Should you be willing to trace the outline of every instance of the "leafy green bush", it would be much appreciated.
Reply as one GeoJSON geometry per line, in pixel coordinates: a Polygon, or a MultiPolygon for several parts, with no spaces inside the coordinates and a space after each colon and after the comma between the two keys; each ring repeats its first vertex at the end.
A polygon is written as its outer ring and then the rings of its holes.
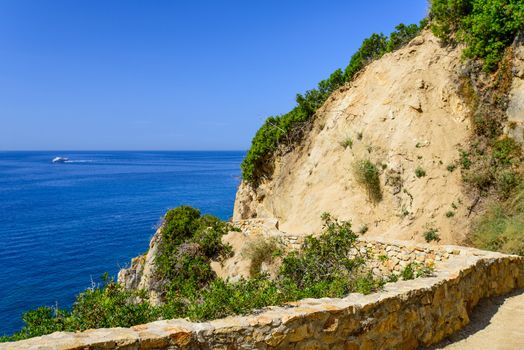
{"type": "Polygon", "coordinates": [[[380,182],[380,174],[379,170],[376,165],[369,160],[361,160],[354,163],[353,168],[353,172],[357,182],[366,189],[368,196],[372,202],[376,203],[382,200],[382,192],[380,182]]]}
{"type": "Polygon", "coordinates": [[[418,178],[426,176],[426,172],[425,171],[422,167],[418,166],[415,170],[415,174],[418,178]]]}
{"type": "Polygon", "coordinates": [[[510,165],[514,162],[519,162],[522,152],[520,144],[513,139],[509,137],[502,137],[504,138],[495,141],[492,150],[493,159],[500,165],[510,165]]]}
{"type": "Polygon", "coordinates": [[[349,251],[355,247],[357,236],[351,229],[351,223],[347,221],[340,222],[334,219],[328,214],[324,212],[323,216],[325,232],[319,237],[309,236],[306,238],[300,250],[291,252],[284,257],[281,269],[281,275],[292,280],[300,288],[317,283],[321,281],[333,281],[343,276],[349,283],[351,272],[364,263],[364,259],[349,259],[349,251]]]}
{"type": "Polygon", "coordinates": [[[333,92],[345,84],[353,80],[358,73],[368,64],[372,61],[379,58],[386,53],[393,51],[403,46],[418,34],[422,28],[426,26],[426,22],[422,20],[419,26],[415,24],[409,25],[399,24],[389,37],[382,34],[373,34],[364,40],[361,46],[351,58],[345,70],[337,69],[328,78],[319,82],[316,89],[309,90],[302,94],[297,94],[296,99],[297,106],[287,113],[282,115],[269,117],[255,135],[250,148],[241,165],[243,179],[256,187],[262,179],[271,175],[273,171],[273,159],[279,147],[291,147],[300,141],[306,133],[315,113],[333,92]]]}
{"type": "Polygon", "coordinates": [[[407,25],[407,26],[401,23],[395,27],[395,31],[391,32],[386,48],[387,52],[391,52],[398,49],[406,44],[419,34],[421,29],[425,27],[426,23],[422,20],[419,26],[415,24],[407,25]]]}
{"type": "Polygon", "coordinates": [[[91,288],[78,295],[70,312],[64,309],[45,307],[41,307],[27,312],[23,315],[24,327],[18,332],[10,336],[0,337],[0,341],[15,341],[51,333],[57,331],[78,331],[92,328],[115,327],[130,327],[137,324],[155,321],[159,315],[158,311],[149,304],[143,292],[126,290],[111,279],[106,274],[102,285],[91,288]],[[142,300],[131,304],[130,300],[142,300]]]}
{"type": "Polygon", "coordinates": [[[410,262],[401,272],[401,274],[400,274],[403,280],[411,280],[415,278],[415,272],[414,265],[411,263],[410,262]]]}
{"type": "Polygon", "coordinates": [[[446,42],[456,40],[467,44],[463,54],[469,58],[480,58],[484,60],[484,68],[489,71],[496,68],[503,56],[504,51],[512,42],[518,33],[524,30],[524,3],[520,0],[432,0],[430,12],[431,26],[433,33],[446,42]]]}
{"type": "Polygon", "coordinates": [[[434,241],[440,241],[440,237],[438,233],[438,229],[437,229],[433,227],[428,227],[428,228],[423,234],[423,235],[427,243],[434,241]]]}
{"type": "Polygon", "coordinates": [[[188,206],[181,206],[170,210],[166,213],[161,233],[162,238],[159,245],[159,252],[155,260],[157,268],[158,278],[162,281],[163,291],[168,298],[175,299],[180,303],[180,298],[188,298],[194,296],[199,288],[203,288],[214,279],[215,275],[210,266],[211,259],[219,260],[231,254],[231,247],[223,244],[221,240],[222,236],[232,229],[230,225],[217,218],[210,215],[201,215],[199,210],[188,206]]]}

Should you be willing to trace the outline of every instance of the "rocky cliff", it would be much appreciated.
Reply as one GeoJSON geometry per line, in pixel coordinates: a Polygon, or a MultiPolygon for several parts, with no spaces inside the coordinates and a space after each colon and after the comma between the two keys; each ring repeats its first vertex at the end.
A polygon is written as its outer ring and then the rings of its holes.
{"type": "MultiPolygon", "coordinates": [[[[444,47],[429,31],[425,31],[406,46],[369,64],[354,81],[336,91],[316,113],[314,124],[304,140],[291,151],[275,159],[275,169],[271,177],[260,183],[256,188],[246,182],[242,183],[237,193],[234,212],[234,220],[253,218],[270,218],[278,220],[280,230],[295,235],[312,234],[320,229],[322,212],[329,212],[342,219],[352,219],[355,228],[370,237],[422,241],[424,231],[438,230],[442,243],[462,243],[477,212],[471,209],[473,200],[463,186],[460,171],[456,170],[460,150],[467,148],[472,129],[468,106],[460,95],[460,78],[464,70],[460,47],[444,47]],[[358,183],[354,170],[355,164],[366,160],[378,165],[381,201],[370,201],[368,192],[358,183]]],[[[521,141],[524,116],[522,46],[516,48],[513,85],[508,111],[511,127],[506,130],[521,141]]]]}
{"type": "MultiPolygon", "coordinates": [[[[354,228],[368,238],[424,241],[423,233],[433,230],[438,233],[442,243],[457,244],[464,243],[471,224],[482,207],[473,208],[475,199],[465,186],[458,165],[459,151],[469,147],[473,128],[468,105],[461,93],[461,80],[466,69],[462,60],[460,47],[445,47],[427,30],[404,47],[369,64],[354,81],[335,92],[317,112],[313,126],[302,142],[291,151],[275,159],[275,168],[271,178],[263,181],[255,188],[244,180],[237,191],[233,220],[242,232],[231,232],[223,237],[223,242],[231,246],[234,254],[230,258],[210,264],[216,274],[223,278],[249,277],[250,259],[244,254],[253,242],[276,237],[290,248],[296,248],[304,235],[321,231],[321,213],[328,212],[343,220],[352,220],[354,228]],[[354,170],[354,165],[364,159],[378,165],[381,197],[380,201],[373,201],[357,179],[354,170]]],[[[156,279],[154,261],[161,236],[159,229],[152,240],[147,254],[133,259],[130,268],[121,270],[118,279],[127,289],[146,289],[153,304],[161,303],[161,287],[156,279]]],[[[508,100],[506,133],[522,143],[524,136],[524,45],[514,45],[513,78],[508,100]]]]}

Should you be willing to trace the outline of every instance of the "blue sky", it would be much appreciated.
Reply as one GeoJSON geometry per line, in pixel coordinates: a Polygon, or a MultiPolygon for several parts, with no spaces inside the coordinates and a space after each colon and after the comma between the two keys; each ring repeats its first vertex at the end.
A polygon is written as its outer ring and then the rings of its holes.
{"type": "Polygon", "coordinates": [[[254,134],[267,116],[285,113],[294,106],[296,93],[312,88],[337,68],[344,67],[363,39],[374,32],[389,33],[397,23],[416,23],[426,15],[427,4],[425,0],[337,1],[164,1],[0,0],[0,150],[220,150],[247,149],[254,134]]]}

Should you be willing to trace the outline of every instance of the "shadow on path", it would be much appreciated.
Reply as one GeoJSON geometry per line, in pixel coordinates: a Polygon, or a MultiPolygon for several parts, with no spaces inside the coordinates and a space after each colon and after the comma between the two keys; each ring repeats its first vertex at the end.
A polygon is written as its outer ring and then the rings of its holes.
{"type": "MultiPolygon", "coordinates": [[[[492,322],[494,315],[498,312],[500,307],[504,304],[507,299],[519,296],[524,296],[524,289],[519,289],[501,296],[483,299],[479,302],[470,315],[470,323],[464,328],[437,344],[427,348],[422,348],[425,350],[435,350],[442,349],[448,346],[470,337],[489,326],[492,322]]],[[[523,322],[524,325],[524,320],[515,320],[515,322],[523,322]]]]}

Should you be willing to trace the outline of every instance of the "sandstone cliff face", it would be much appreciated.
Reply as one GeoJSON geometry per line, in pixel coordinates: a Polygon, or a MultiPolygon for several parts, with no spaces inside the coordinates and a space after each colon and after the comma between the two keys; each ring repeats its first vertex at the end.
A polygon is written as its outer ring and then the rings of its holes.
{"type": "MultiPolygon", "coordinates": [[[[393,239],[423,241],[423,233],[430,229],[437,229],[442,243],[461,244],[464,240],[475,213],[468,210],[473,201],[463,187],[460,170],[448,171],[448,165],[457,164],[460,149],[466,149],[471,130],[468,108],[459,95],[459,76],[462,69],[460,48],[444,48],[430,32],[426,31],[405,47],[370,64],[351,84],[336,91],[318,112],[313,127],[302,143],[291,152],[277,159],[273,177],[255,189],[243,182],[237,191],[233,220],[242,232],[230,232],[222,240],[233,247],[234,256],[223,261],[211,263],[212,267],[219,277],[235,280],[241,277],[249,277],[250,261],[244,251],[253,242],[278,236],[287,248],[298,248],[303,235],[319,232],[321,228],[321,212],[329,212],[343,220],[352,220],[355,231],[367,226],[366,238],[393,239]],[[383,198],[376,205],[370,201],[366,192],[356,181],[352,168],[356,161],[366,159],[380,165],[380,182],[383,198]],[[353,146],[344,148],[340,143],[350,137],[353,146]],[[426,176],[417,177],[416,168],[424,169],[426,176]],[[449,218],[447,212],[454,212],[449,218]]],[[[133,259],[131,267],[120,271],[118,279],[126,288],[147,290],[153,303],[161,303],[160,282],[155,279],[154,262],[161,236],[158,230],[152,240],[147,254],[133,259]]],[[[513,80],[507,112],[508,118],[505,132],[524,144],[524,45],[518,44],[514,50],[513,80]]]]}
{"type": "Polygon", "coordinates": [[[161,240],[161,228],[159,228],[151,239],[148,251],[146,254],[133,258],[130,267],[128,268],[121,269],[118,274],[118,282],[123,285],[126,289],[143,290],[147,291],[149,297],[149,301],[154,305],[162,303],[160,282],[155,273],[156,266],[154,262],[158,252],[158,247],[161,240]]]}
{"type": "Polygon", "coordinates": [[[514,46],[514,52],[513,79],[511,89],[509,95],[509,104],[506,112],[507,114],[508,120],[505,132],[523,145],[524,145],[524,35],[517,40],[514,46]]]}
{"type": "Polygon", "coordinates": [[[453,243],[462,241],[467,230],[468,198],[462,191],[460,171],[449,172],[446,167],[458,159],[458,149],[465,148],[470,127],[466,106],[458,94],[458,75],[461,67],[460,50],[443,48],[431,33],[425,32],[405,47],[370,64],[354,82],[334,93],[318,112],[314,127],[302,144],[293,151],[278,159],[272,179],[263,183],[255,190],[245,183],[240,186],[235,203],[234,220],[252,217],[276,217],[282,231],[297,234],[309,234],[319,230],[321,213],[327,211],[343,219],[352,219],[356,230],[362,226],[368,227],[368,236],[382,236],[387,238],[423,240],[422,233],[430,228],[437,228],[444,242],[453,243]],[[369,199],[366,192],[356,181],[352,169],[356,161],[366,159],[382,165],[380,178],[383,199],[374,205],[369,199]],[[340,143],[349,137],[353,142],[352,147],[343,148],[340,143]],[[416,176],[416,168],[424,169],[426,176],[416,176]],[[444,214],[454,210],[455,215],[449,218],[444,214]]]}

